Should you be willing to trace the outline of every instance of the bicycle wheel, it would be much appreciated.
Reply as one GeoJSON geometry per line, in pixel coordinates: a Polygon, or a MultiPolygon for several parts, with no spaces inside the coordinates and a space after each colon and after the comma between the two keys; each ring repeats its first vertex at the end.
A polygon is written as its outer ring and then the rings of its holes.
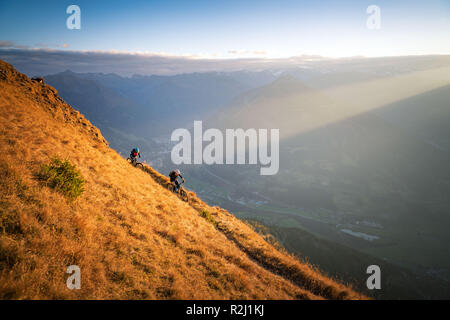
{"type": "Polygon", "coordinates": [[[144,167],[142,163],[138,162],[136,162],[135,167],[143,169],[144,167]]]}
{"type": "Polygon", "coordinates": [[[185,188],[181,188],[179,194],[180,197],[183,201],[188,202],[189,198],[187,192],[183,189],[185,188]]]}

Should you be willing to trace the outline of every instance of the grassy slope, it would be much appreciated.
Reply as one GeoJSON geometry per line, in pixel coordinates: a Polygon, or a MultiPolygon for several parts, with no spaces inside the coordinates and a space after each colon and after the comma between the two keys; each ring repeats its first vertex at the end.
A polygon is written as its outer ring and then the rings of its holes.
{"type": "Polygon", "coordinates": [[[183,202],[165,188],[166,178],[148,166],[143,171],[132,167],[117,153],[109,147],[98,129],[61,99],[52,87],[33,82],[0,60],[0,299],[126,299],[283,299],[364,298],[353,290],[321,275],[316,271],[286,253],[278,251],[247,225],[223,209],[209,207],[192,193],[190,203],[183,202]],[[61,195],[39,184],[34,175],[42,163],[47,163],[54,154],[69,160],[77,166],[86,180],[85,193],[76,202],[70,202],[61,195]],[[67,290],[65,269],[72,264],[81,266],[82,290],[67,290]],[[206,209],[217,224],[211,223],[199,213],[206,209]]]}

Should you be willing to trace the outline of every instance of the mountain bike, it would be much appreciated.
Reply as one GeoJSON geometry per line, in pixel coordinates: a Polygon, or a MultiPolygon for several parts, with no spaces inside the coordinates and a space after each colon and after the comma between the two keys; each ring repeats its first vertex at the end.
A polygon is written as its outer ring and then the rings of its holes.
{"type": "Polygon", "coordinates": [[[142,163],[137,161],[137,158],[132,158],[128,157],[127,160],[127,161],[135,167],[143,168],[143,164],[142,163]]]}
{"type": "Polygon", "coordinates": [[[178,192],[176,192],[176,186],[172,183],[169,184],[168,189],[173,192],[178,194],[178,195],[183,201],[188,202],[189,200],[189,198],[187,192],[182,185],[185,182],[181,182],[179,188],[178,187],[178,192]]]}

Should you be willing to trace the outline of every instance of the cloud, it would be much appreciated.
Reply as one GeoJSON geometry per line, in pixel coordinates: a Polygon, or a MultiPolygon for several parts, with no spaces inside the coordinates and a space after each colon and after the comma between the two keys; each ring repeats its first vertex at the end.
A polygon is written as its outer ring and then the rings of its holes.
{"type": "Polygon", "coordinates": [[[289,65],[302,64],[304,60],[300,57],[287,59],[270,59],[253,57],[228,59],[207,58],[196,56],[178,56],[161,53],[142,52],[102,51],[81,51],[46,49],[10,49],[10,43],[3,43],[7,49],[0,49],[0,59],[12,64],[20,71],[32,76],[51,74],[61,72],[68,69],[75,72],[91,72],[116,73],[120,75],[129,76],[135,74],[147,75],[152,74],[168,75],[195,72],[248,70],[260,70],[270,68],[278,68],[289,65]]]}
{"type": "Polygon", "coordinates": [[[34,44],[33,46],[25,45],[21,45],[16,43],[12,41],[4,40],[0,40],[0,49],[6,49],[4,48],[15,49],[41,49],[62,48],[68,48],[70,44],[64,43],[61,45],[55,44],[51,44],[39,42],[34,44]]]}
{"type": "Polygon", "coordinates": [[[0,40],[0,48],[6,48],[13,47],[13,42],[10,41],[0,40]]]}
{"type": "Polygon", "coordinates": [[[4,40],[0,40],[0,48],[11,48],[22,49],[26,49],[30,47],[25,45],[20,45],[15,43],[11,41],[4,40]]]}
{"type": "Polygon", "coordinates": [[[232,55],[247,56],[265,56],[269,53],[267,51],[261,50],[252,50],[254,51],[248,50],[231,50],[227,52],[232,55]]]}
{"type": "Polygon", "coordinates": [[[268,53],[267,51],[261,50],[256,50],[252,51],[253,54],[258,55],[267,55],[268,53]]]}

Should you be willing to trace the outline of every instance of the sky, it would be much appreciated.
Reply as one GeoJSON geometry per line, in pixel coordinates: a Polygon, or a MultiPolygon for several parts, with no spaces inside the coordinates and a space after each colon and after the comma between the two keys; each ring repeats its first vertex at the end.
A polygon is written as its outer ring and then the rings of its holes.
{"type": "Polygon", "coordinates": [[[252,58],[269,59],[308,55],[317,55],[336,58],[340,57],[361,56],[373,57],[388,56],[438,54],[450,54],[450,0],[372,0],[312,1],[272,0],[176,1],[172,0],[156,1],[106,1],[100,0],[90,1],[70,0],[45,1],[0,0],[0,50],[29,50],[85,52],[155,55],[166,57],[198,59],[239,59],[252,58]],[[66,22],[70,14],[66,13],[67,6],[77,4],[81,11],[81,29],[67,29],[66,22]],[[380,7],[380,28],[374,30],[367,27],[368,14],[367,9],[371,4],[380,7]]]}

